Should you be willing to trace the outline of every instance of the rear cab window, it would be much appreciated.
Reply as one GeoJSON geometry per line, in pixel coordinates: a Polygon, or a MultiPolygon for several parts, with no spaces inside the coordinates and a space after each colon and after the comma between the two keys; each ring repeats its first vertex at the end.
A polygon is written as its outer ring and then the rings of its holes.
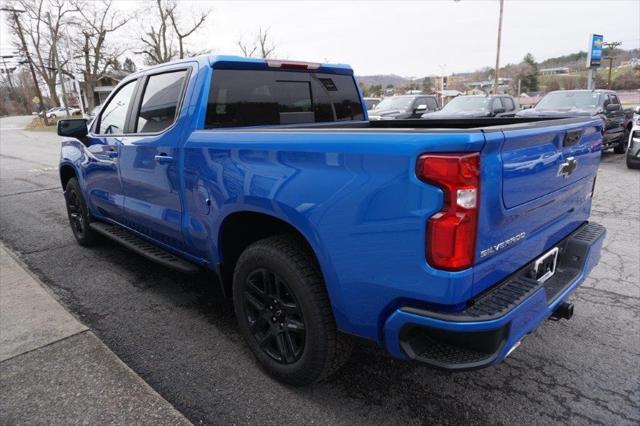
{"type": "Polygon", "coordinates": [[[364,121],[364,115],[353,76],[311,72],[248,70],[215,69],[212,76],[213,79],[209,95],[205,124],[205,128],[216,128],[332,122],[339,121],[364,121]]]}

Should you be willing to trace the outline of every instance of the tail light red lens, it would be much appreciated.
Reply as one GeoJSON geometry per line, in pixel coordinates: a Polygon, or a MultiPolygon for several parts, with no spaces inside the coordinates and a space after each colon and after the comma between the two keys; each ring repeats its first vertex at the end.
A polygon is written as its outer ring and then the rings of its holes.
{"type": "Polygon", "coordinates": [[[431,217],[428,222],[427,229],[426,254],[428,262],[435,268],[449,270],[460,270],[470,267],[474,263],[478,216],[480,158],[479,153],[450,153],[446,154],[426,154],[419,157],[416,171],[418,178],[441,188],[444,194],[444,202],[443,209],[431,217]]]}

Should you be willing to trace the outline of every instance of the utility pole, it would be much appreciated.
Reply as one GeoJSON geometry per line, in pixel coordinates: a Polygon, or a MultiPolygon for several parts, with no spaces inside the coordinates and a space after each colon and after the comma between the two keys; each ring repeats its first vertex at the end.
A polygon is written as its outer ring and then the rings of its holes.
{"type": "Polygon", "coordinates": [[[609,56],[603,58],[609,61],[608,80],[607,85],[607,89],[611,89],[611,77],[612,71],[613,51],[618,46],[622,45],[622,42],[616,42],[603,42],[603,46],[610,48],[609,56]]]}
{"type": "Polygon", "coordinates": [[[12,90],[15,90],[11,77],[11,74],[15,68],[10,69],[8,68],[6,63],[6,59],[11,59],[15,57],[12,55],[4,55],[2,56],[1,56],[3,64],[4,69],[7,76],[7,78],[9,85],[12,90]]]}
{"type": "Polygon", "coordinates": [[[13,19],[25,54],[27,59],[34,83],[36,91],[36,94],[39,100],[39,106],[43,114],[43,121],[45,126],[48,126],[48,120],[46,116],[46,110],[45,110],[42,96],[33,64],[29,53],[28,48],[22,29],[18,14],[26,11],[22,10],[19,10],[11,8],[0,8],[0,11],[4,11],[9,12],[13,14],[13,19]]]}
{"type": "Polygon", "coordinates": [[[498,31],[497,44],[496,61],[495,72],[494,91],[493,89],[494,94],[498,94],[499,84],[499,67],[500,59],[501,37],[502,25],[504,0],[499,0],[500,7],[499,10],[499,20],[498,31]]]}

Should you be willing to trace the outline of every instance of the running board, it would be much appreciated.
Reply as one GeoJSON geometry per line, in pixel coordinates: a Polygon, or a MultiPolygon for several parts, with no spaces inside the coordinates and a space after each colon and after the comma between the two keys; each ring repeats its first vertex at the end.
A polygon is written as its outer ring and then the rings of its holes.
{"type": "Polygon", "coordinates": [[[169,268],[177,270],[184,273],[195,273],[199,271],[198,266],[185,260],[146,241],[130,233],[121,227],[102,222],[91,222],[89,225],[93,230],[117,242],[135,252],[153,261],[169,268]]]}

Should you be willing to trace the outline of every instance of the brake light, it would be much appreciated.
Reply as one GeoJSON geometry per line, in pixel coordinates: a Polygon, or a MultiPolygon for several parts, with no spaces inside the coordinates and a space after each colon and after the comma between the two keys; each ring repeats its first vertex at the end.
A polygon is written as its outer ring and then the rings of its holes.
{"type": "Polygon", "coordinates": [[[441,188],[444,194],[444,208],[429,219],[427,227],[426,256],[429,263],[434,267],[447,270],[461,270],[469,267],[474,263],[478,215],[479,185],[479,153],[454,153],[450,154],[426,154],[419,157],[416,171],[418,178],[441,188]]]}
{"type": "Polygon", "coordinates": [[[266,61],[268,67],[273,68],[289,69],[302,70],[315,70],[320,68],[320,63],[315,63],[296,61],[269,60],[266,61]]]}

